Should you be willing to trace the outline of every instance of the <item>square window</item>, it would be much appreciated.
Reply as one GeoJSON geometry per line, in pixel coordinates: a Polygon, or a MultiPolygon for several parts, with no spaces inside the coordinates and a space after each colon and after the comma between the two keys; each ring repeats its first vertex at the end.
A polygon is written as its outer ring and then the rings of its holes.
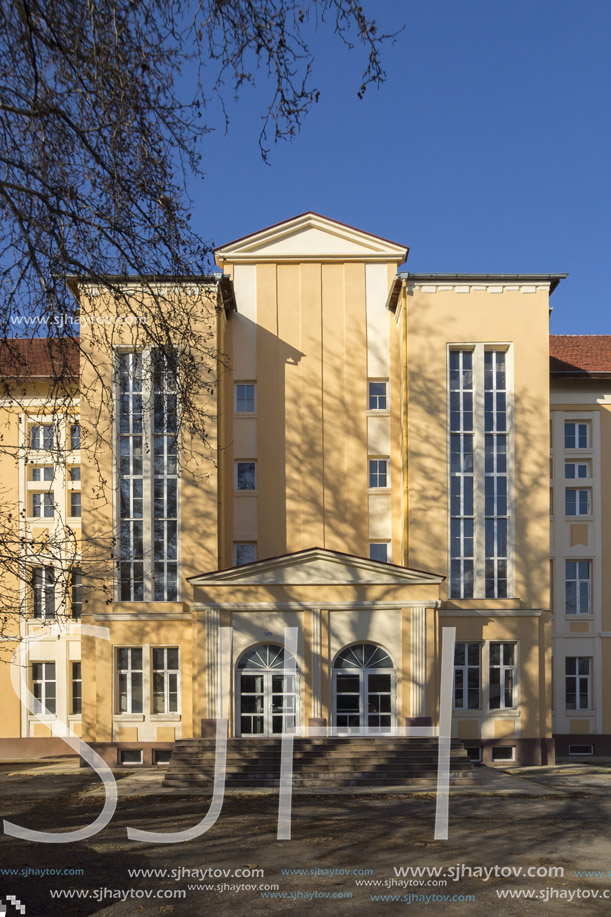
{"type": "Polygon", "coordinates": [[[369,559],[376,561],[386,563],[388,562],[388,543],[369,543],[369,559]]]}
{"type": "Polygon", "coordinates": [[[254,543],[234,543],[234,565],[237,566],[253,563],[256,559],[256,547],[254,543]]]}
{"type": "Polygon", "coordinates": [[[31,480],[39,482],[42,481],[50,482],[54,480],[54,466],[40,466],[31,468],[31,480]]]}
{"type": "Polygon", "coordinates": [[[591,512],[590,489],[581,489],[567,488],[565,491],[565,514],[568,516],[588,516],[591,512]]]}
{"type": "Polygon", "coordinates": [[[590,462],[567,462],[565,465],[565,479],[585,479],[591,477],[590,462]]]}
{"type": "Polygon", "coordinates": [[[237,461],[235,464],[235,487],[236,491],[256,491],[256,462],[252,461],[237,461]]]}
{"type": "Polygon", "coordinates": [[[51,451],[54,447],[54,428],[53,424],[38,424],[30,426],[30,448],[51,451]]]}
{"type": "Polygon", "coordinates": [[[368,386],[368,410],[373,411],[386,411],[388,408],[388,402],[387,393],[388,385],[387,381],[369,381],[368,386]]]}
{"type": "Polygon", "coordinates": [[[234,383],[234,411],[237,413],[255,413],[256,409],[256,399],[255,395],[256,389],[255,383],[234,383]]]}
{"type": "Polygon", "coordinates": [[[389,486],[388,475],[388,459],[384,458],[385,459],[370,459],[368,464],[369,468],[369,488],[386,488],[389,486]]]}
{"type": "Polygon", "coordinates": [[[587,449],[591,448],[590,444],[591,440],[590,433],[590,422],[585,422],[565,421],[564,426],[564,441],[565,449],[587,449]]]}
{"type": "Polygon", "coordinates": [[[36,493],[32,494],[32,517],[39,518],[52,518],[54,515],[54,502],[53,493],[49,492],[47,493],[36,493]]]}
{"type": "Polygon", "coordinates": [[[71,466],[69,469],[69,480],[72,482],[81,482],[81,470],[80,466],[71,466]]]}

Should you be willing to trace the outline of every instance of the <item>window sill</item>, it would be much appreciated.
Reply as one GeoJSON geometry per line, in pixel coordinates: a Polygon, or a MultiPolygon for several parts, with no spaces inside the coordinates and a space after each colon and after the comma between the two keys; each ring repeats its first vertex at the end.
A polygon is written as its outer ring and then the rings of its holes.
{"type": "Polygon", "coordinates": [[[41,713],[36,715],[34,714],[28,714],[28,721],[31,722],[54,723],[58,720],[57,714],[43,714],[41,713]]]}
{"type": "Polygon", "coordinates": [[[372,494],[381,493],[387,493],[385,494],[391,493],[391,487],[387,486],[387,487],[368,487],[368,493],[372,494]]]}
{"type": "Polygon", "coordinates": [[[499,717],[514,718],[520,718],[521,714],[520,710],[518,708],[514,708],[508,709],[509,708],[495,709],[490,708],[487,712],[489,716],[499,717]]]}
{"type": "Polygon", "coordinates": [[[387,409],[382,409],[378,410],[374,409],[368,409],[366,412],[367,416],[383,416],[390,417],[391,412],[387,409]]]}
{"type": "Polygon", "coordinates": [[[122,722],[145,722],[145,714],[138,714],[120,713],[113,715],[113,721],[122,722]]]}
{"type": "Polygon", "coordinates": [[[151,714],[149,718],[151,722],[181,722],[181,713],[167,713],[165,714],[151,714]]]}
{"type": "Polygon", "coordinates": [[[234,493],[235,496],[257,496],[259,492],[255,489],[256,490],[235,490],[234,493]]]}
{"type": "Polygon", "coordinates": [[[565,522],[569,523],[584,522],[590,522],[594,520],[594,518],[591,514],[589,515],[581,515],[571,516],[565,515],[565,522]]]}
{"type": "Polygon", "coordinates": [[[577,621],[575,620],[584,621],[593,621],[595,616],[591,613],[584,614],[582,613],[571,613],[565,612],[565,616],[567,620],[572,621],[577,621]]]}
{"type": "Polygon", "coordinates": [[[257,412],[242,412],[234,411],[234,418],[250,418],[257,419],[257,412]]]}

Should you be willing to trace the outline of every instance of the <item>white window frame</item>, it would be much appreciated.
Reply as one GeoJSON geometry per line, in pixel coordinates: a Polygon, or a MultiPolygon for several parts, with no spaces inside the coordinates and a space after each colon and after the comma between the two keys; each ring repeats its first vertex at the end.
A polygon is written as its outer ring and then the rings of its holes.
{"type": "Polygon", "coordinates": [[[565,659],[565,709],[568,715],[574,712],[588,711],[592,710],[592,656],[567,656],[565,659]],[[575,685],[575,707],[569,707],[568,702],[568,685],[569,679],[574,679],[575,685]],[[580,701],[581,697],[581,686],[585,681],[587,696],[587,706],[582,706],[580,701]],[[567,670],[569,660],[574,660],[575,664],[575,674],[569,674],[567,670]],[[588,672],[582,674],[579,671],[581,661],[587,661],[588,665],[588,672]]]}
{"type": "Polygon", "coordinates": [[[593,575],[593,563],[591,559],[576,557],[574,558],[565,558],[565,570],[564,579],[565,587],[564,592],[565,614],[572,618],[579,616],[587,616],[592,614],[593,608],[593,597],[592,593],[593,575]],[[568,583],[576,583],[575,592],[575,611],[569,611],[568,606],[568,583]],[[581,599],[584,584],[587,584],[587,594],[588,600],[587,611],[580,611],[581,599]],[[584,563],[588,565],[588,575],[587,579],[581,578],[580,574],[579,565],[584,563]],[[570,563],[575,563],[576,567],[575,575],[575,579],[569,578],[567,566],[570,563]]]}
{"type": "Polygon", "coordinates": [[[181,708],[180,650],[179,646],[159,646],[151,645],[150,650],[151,656],[150,660],[151,668],[151,713],[155,716],[165,715],[180,716],[181,708]],[[168,651],[176,651],[178,658],[177,667],[168,666],[168,651]],[[159,673],[163,680],[163,692],[155,691],[155,677],[159,673]],[[163,654],[163,665],[160,669],[155,667],[155,656],[158,652],[163,654]],[[156,699],[162,693],[163,709],[155,710],[156,699]],[[170,683],[173,675],[176,681],[176,691],[170,691],[170,683]],[[171,709],[171,697],[176,694],[176,710],[171,709]]]}
{"type": "Polygon", "coordinates": [[[30,472],[29,481],[37,483],[52,483],[55,478],[55,467],[52,465],[36,465],[31,467],[30,472]]]}
{"type": "Polygon", "coordinates": [[[32,565],[31,570],[32,610],[32,617],[36,620],[51,620],[55,618],[57,613],[56,600],[56,589],[57,581],[56,570],[54,565],[32,565]],[[38,573],[40,573],[40,584],[34,583],[38,573]]]}
{"type": "Polygon", "coordinates": [[[371,491],[390,490],[390,464],[389,457],[368,457],[368,489],[371,491]],[[372,476],[375,481],[380,481],[383,475],[385,480],[385,484],[375,483],[372,484],[372,476]],[[373,471],[373,463],[376,463],[376,467],[373,471]],[[379,467],[383,464],[383,470],[379,467]]]}
{"type": "Polygon", "coordinates": [[[257,413],[257,386],[255,381],[236,381],[234,384],[234,413],[243,416],[249,416],[251,417],[257,413]],[[253,389],[253,410],[240,410],[238,406],[238,390],[240,386],[251,386],[253,389]]]}
{"type": "Polygon", "coordinates": [[[255,459],[241,459],[234,461],[234,489],[236,494],[249,494],[251,495],[257,493],[258,485],[257,462],[255,459]],[[238,467],[241,465],[254,465],[254,488],[238,488],[238,467]]]}
{"type": "Polygon", "coordinates": [[[68,427],[69,451],[78,451],[81,447],[81,429],[80,422],[70,419],[69,422],[68,427]]]}
{"type": "Polygon", "coordinates": [[[389,401],[389,379],[378,379],[373,378],[368,379],[367,398],[367,411],[375,414],[384,413],[389,413],[390,408],[389,401]],[[384,385],[384,391],[383,395],[371,395],[371,385],[384,385]],[[372,398],[377,399],[384,397],[384,407],[375,406],[371,406],[372,398]]]}
{"type": "Polygon", "coordinates": [[[80,660],[71,662],[71,681],[70,704],[71,716],[82,716],[82,664],[80,660]],[[77,700],[79,709],[77,711],[75,708],[77,700]],[[75,691],[75,686],[78,686],[78,692],[75,691]],[[76,669],[78,665],[78,674],[76,669]]]}
{"type": "Polygon", "coordinates": [[[591,461],[586,459],[582,461],[565,461],[564,466],[564,479],[570,481],[586,481],[591,480],[592,476],[591,465],[591,461]],[[567,473],[567,468],[572,466],[575,472],[573,476],[567,473]],[[583,468],[587,471],[585,475],[578,474],[579,468],[583,468]]]}
{"type": "Polygon", "coordinates": [[[568,487],[565,490],[565,514],[567,518],[589,517],[592,513],[592,495],[591,488],[585,487],[580,488],[568,487]],[[574,512],[569,512],[568,497],[569,493],[575,494],[574,507],[574,512]],[[582,498],[585,494],[585,500],[582,498]]]}
{"type": "Polygon", "coordinates": [[[453,706],[455,710],[474,711],[480,711],[482,707],[482,644],[476,641],[457,641],[455,645],[454,675],[453,684],[453,706]],[[478,674],[478,703],[477,707],[473,707],[469,706],[469,695],[468,678],[470,670],[476,670],[478,674]],[[462,704],[457,705],[456,700],[457,675],[462,675],[462,704]],[[465,660],[464,664],[456,664],[456,647],[461,645],[465,648],[465,660]],[[469,647],[477,647],[478,653],[478,660],[477,665],[469,662],[469,647]]]}
{"type": "Polygon", "coordinates": [[[27,437],[27,445],[30,450],[52,452],[57,449],[57,431],[55,423],[47,423],[40,421],[30,419],[28,422],[27,437]]]}
{"type": "Polygon", "coordinates": [[[115,707],[116,715],[142,715],[144,711],[145,700],[144,695],[144,646],[115,646],[114,653],[116,697],[115,707]],[[134,710],[134,676],[141,675],[141,709],[134,710]],[[125,695],[126,699],[126,710],[121,710],[121,675],[126,675],[125,683],[126,687],[125,695]],[[126,667],[119,667],[119,654],[124,651],[128,651],[128,663],[126,667]],[[141,662],[140,667],[133,665],[133,651],[139,651],[141,662]]]}
{"type": "Polygon", "coordinates": [[[54,518],[55,512],[55,508],[54,495],[52,491],[34,492],[30,493],[31,499],[31,513],[29,517],[39,519],[50,519],[54,518]]]}
{"type": "Polygon", "coordinates": [[[239,542],[233,542],[233,566],[245,565],[248,563],[254,563],[257,559],[257,547],[256,542],[241,541],[239,542]],[[238,550],[238,549],[242,547],[253,547],[253,557],[252,561],[247,561],[242,564],[238,564],[238,556],[237,558],[238,550]]]}
{"type": "Polygon", "coordinates": [[[56,715],[57,705],[57,686],[56,663],[53,661],[34,661],[32,664],[31,675],[32,693],[35,699],[34,704],[34,713],[43,715],[47,714],[56,715]],[[49,705],[50,701],[52,704],[52,710],[49,705]],[[54,688],[50,690],[51,684],[54,688]]]}
{"type": "Polygon", "coordinates": [[[518,706],[518,645],[516,641],[490,640],[488,647],[488,704],[489,710],[516,710],[518,706]],[[493,707],[491,702],[492,670],[499,670],[500,674],[499,679],[500,705],[493,707]],[[505,703],[507,673],[512,673],[512,695],[510,706],[505,703]],[[501,652],[501,661],[498,665],[492,664],[492,648],[495,645],[502,647],[501,652]],[[513,663],[509,664],[504,662],[506,645],[513,647],[513,663]]]}
{"type": "Polygon", "coordinates": [[[82,510],[81,494],[81,490],[73,490],[68,492],[68,497],[70,505],[70,509],[69,516],[72,518],[80,518],[82,510]],[[73,504],[77,497],[78,499],[78,512],[75,514],[74,509],[75,508],[73,504]]]}
{"type": "Polygon", "coordinates": [[[590,420],[570,420],[565,419],[563,430],[563,445],[566,452],[571,453],[579,451],[586,451],[592,449],[592,429],[590,420]],[[567,445],[567,435],[569,427],[573,427],[572,438],[576,441],[574,446],[567,445]],[[581,434],[580,427],[585,429],[585,433],[586,445],[580,444],[579,441],[581,434]]]}

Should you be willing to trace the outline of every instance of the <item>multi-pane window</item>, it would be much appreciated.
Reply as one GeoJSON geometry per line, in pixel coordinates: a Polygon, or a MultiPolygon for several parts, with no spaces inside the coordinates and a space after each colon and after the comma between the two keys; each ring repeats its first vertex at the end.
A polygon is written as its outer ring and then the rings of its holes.
{"type": "Polygon", "coordinates": [[[490,709],[509,709],[516,707],[516,643],[491,643],[489,647],[489,703],[490,709]]]}
{"type": "Polygon", "coordinates": [[[81,492],[71,492],[70,495],[70,517],[81,517],[81,492]]]}
{"type": "Polygon", "coordinates": [[[565,560],[565,614],[591,614],[591,562],[584,560],[565,560]]]}
{"type": "Polygon", "coordinates": [[[465,350],[450,351],[450,517],[450,593],[452,597],[468,598],[474,596],[474,530],[475,516],[474,512],[473,419],[473,352],[465,350]]]}
{"type": "Polygon", "coordinates": [[[141,647],[122,647],[116,649],[117,677],[117,712],[128,714],[141,714],[143,710],[143,652],[141,647]]]}
{"type": "Polygon", "coordinates": [[[70,449],[75,450],[80,449],[81,445],[81,429],[79,424],[70,424],[70,449]]]}
{"type": "Polygon", "coordinates": [[[565,421],[564,426],[564,441],[565,449],[590,449],[590,422],[585,422],[565,421]]]}
{"type": "Polygon", "coordinates": [[[567,516],[585,516],[590,515],[590,489],[581,489],[567,488],[565,491],[565,512],[567,516]]]}
{"type": "Polygon", "coordinates": [[[565,702],[567,711],[576,710],[587,710],[591,708],[591,657],[565,657],[565,702]]]}
{"type": "Polygon", "coordinates": [[[179,709],[179,651],[177,647],[153,647],[152,651],[153,687],[153,713],[157,714],[172,713],[177,713],[179,709]]]}
{"type": "Polygon", "coordinates": [[[72,668],[71,691],[71,713],[74,715],[80,715],[82,711],[82,685],[81,662],[72,662],[72,668]]]}
{"type": "Polygon", "coordinates": [[[507,459],[507,403],[506,380],[506,352],[489,350],[484,352],[484,418],[485,440],[485,594],[487,598],[507,597],[508,494],[507,459]]]}
{"type": "Polygon", "coordinates": [[[255,383],[234,383],[234,409],[236,413],[254,413],[256,410],[255,390],[255,383]]]}
{"type": "Polygon", "coordinates": [[[590,466],[590,462],[565,462],[565,479],[582,479],[589,478],[591,475],[590,466]]]}
{"type": "Polygon", "coordinates": [[[388,408],[388,402],[387,395],[388,385],[387,381],[369,381],[368,386],[368,410],[373,411],[386,411],[388,408]]]}
{"type": "Polygon", "coordinates": [[[389,486],[388,475],[388,459],[383,458],[381,459],[370,459],[368,463],[368,470],[369,488],[386,488],[389,486]]]}
{"type": "Polygon", "coordinates": [[[82,615],[83,600],[82,573],[81,568],[73,568],[71,572],[70,582],[71,588],[71,607],[72,617],[76,619],[80,619],[82,615]]]}
{"type": "Polygon", "coordinates": [[[143,502],[144,479],[143,458],[143,379],[142,353],[121,353],[119,357],[118,387],[119,391],[118,420],[118,435],[119,517],[120,521],[119,550],[120,598],[124,601],[142,601],[144,597],[144,535],[143,502]]]}
{"type": "Polygon", "coordinates": [[[235,487],[236,491],[256,491],[256,462],[252,461],[235,461],[235,487]]]}
{"type": "Polygon", "coordinates": [[[81,482],[81,470],[80,466],[70,466],[69,471],[69,480],[72,482],[81,482]]]}
{"type": "Polygon", "coordinates": [[[234,545],[234,565],[238,566],[251,563],[256,560],[256,549],[254,543],[236,543],[234,545]]]}
{"type": "Polygon", "coordinates": [[[55,662],[34,662],[32,665],[32,691],[35,700],[34,705],[34,713],[39,714],[44,714],[46,713],[55,714],[56,710],[56,685],[55,662]]]}
{"type": "Polygon", "coordinates": [[[38,518],[52,518],[54,515],[54,500],[53,493],[49,492],[47,493],[36,493],[32,494],[32,516],[38,518]]]}
{"type": "Polygon", "coordinates": [[[177,365],[175,361],[155,353],[153,357],[153,510],[153,575],[154,579],[153,598],[159,601],[176,601],[178,597],[178,437],[177,365]]]}
{"type": "Polygon", "coordinates": [[[454,709],[480,709],[481,660],[481,647],[479,643],[455,643],[454,673],[454,709]]]}
{"type": "Polygon", "coordinates": [[[53,566],[33,567],[31,576],[33,615],[36,619],[53,618],[55,615],[55,570],[53,566]]]}
{"type": "Polygon", "coordinates": [[[46,466],[33,467],[31,470],[31,480],[39,482],[42,481],[50,482],[54,480],[54,467],[50,465],[46,466]]]}
{"type": "Polygon", "coordinates": [[[50,451],[54,448],[54,428],[53,424],[38,424],[30,426],[30,447],[33,449],[38,449],[50,451]]]}
{"type": "Polygon", "coordinates": [[[373,542],[369,544],[369,558],[372,560],[386,563],[388,560],[388,543],[384,542],[378,543],[373,542]]]}

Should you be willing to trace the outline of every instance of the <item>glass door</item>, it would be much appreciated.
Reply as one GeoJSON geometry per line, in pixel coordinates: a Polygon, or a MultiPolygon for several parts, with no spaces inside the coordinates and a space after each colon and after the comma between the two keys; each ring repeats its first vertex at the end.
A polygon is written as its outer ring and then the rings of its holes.
{"type": "Polygon", "coordinates": [[[236,692],[236,736],[272,736],[295,732],[297,723],[298,673],[295,669],[288,672],[283,647],[271,645],[256,646],[248,650],[240,657],[237,667],[236,692]]]}
{"type": "Polygon", "coordinates": [[[394,724],[395,675],[392,660],[382,648],[371,644],[359,644],[347,648],[338,655],[334,664],[333,681],[333,723],[339,734],[375,734],[392,732],[394,724]]]}

